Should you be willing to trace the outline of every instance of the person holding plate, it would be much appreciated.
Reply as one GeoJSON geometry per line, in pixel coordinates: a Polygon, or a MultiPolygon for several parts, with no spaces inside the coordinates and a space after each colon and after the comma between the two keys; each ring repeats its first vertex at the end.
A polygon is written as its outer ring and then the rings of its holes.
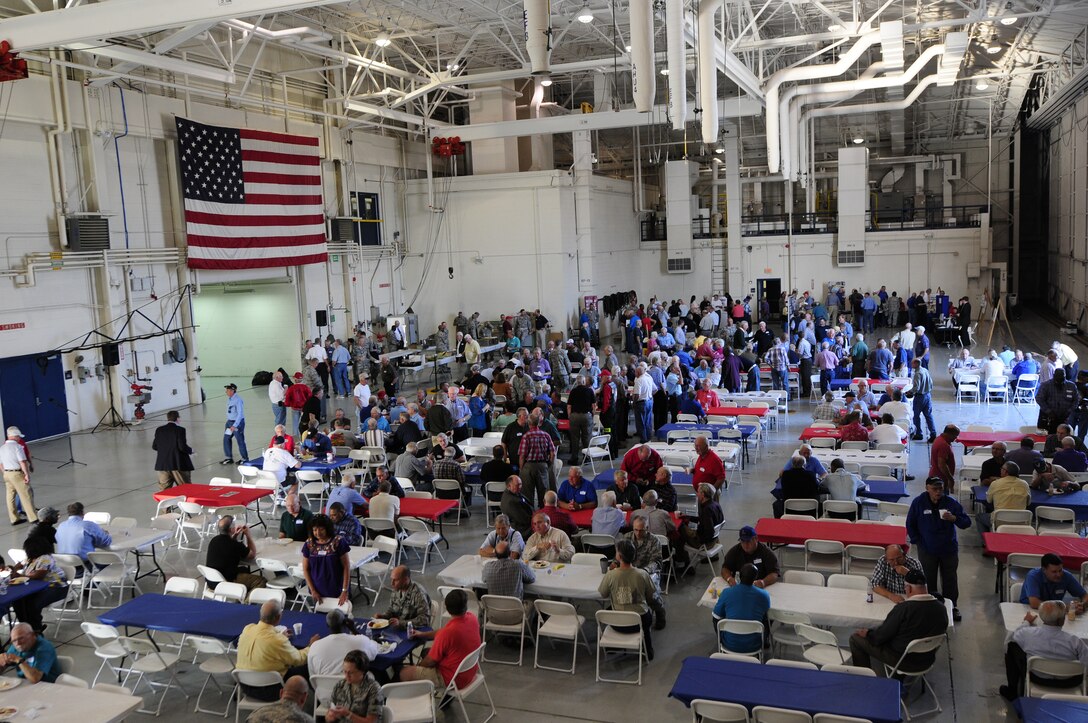
{"type": "Polygon", "coordinates": [[[421,584],[412,580],[410,569],[403,564],[393,569],[390,576],[390,584],[393,590],[388,608],[385,612],[375,615],[375,619],[386,620],[393,626],[404,628],[410,623],[416,628],[430,625],[431,602],[428,594],[421,584]]]}

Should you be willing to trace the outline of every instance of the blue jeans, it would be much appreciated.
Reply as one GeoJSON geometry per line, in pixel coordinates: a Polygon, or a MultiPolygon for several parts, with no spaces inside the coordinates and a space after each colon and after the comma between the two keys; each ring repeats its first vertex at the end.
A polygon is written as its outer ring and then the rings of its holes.
{"type": "Polygon", "coordinates": [[[921,435],[922,429],[920,422],[920,418],[924,416],[929,432],[929,436],[932,437],[936,435],[932,414],[931,398],[930,394],[915,394],[913,401],[913,418],[915,433],[921,435]]]}
{"type": "Polygon", "coordinates": [[[350,393],[350,389],[348,375],[348,365],[345,363],[336,363],[333,369],[333,379],[337,394],[346,396],[350,393]]]}
{"type": "Polygon", "coordinates": [[[651,399],[644,401],[636,401],[634,409],[635,413],[635,420],[637,433],[642,443],[648,442],[653,432],[653,403],[651,399]]]}
{"type": "Polygon", "coordinates": [[[874,331],[874,327],[875,311],[863,310],[862,324],[863,330],[870,333],[874,331]]]}
{"type": "Polygon", "coordinates": [[[772,380],[771,385],[772,389],[779,390],[788,390],[788,370],[771,369],[771,376],[772,380]]]}
{"type": "MultiPolygon", "coordinates": [[[[245,419],[233,425],[236,429],[233,435],[224,434],[223,439],[224,458],[233,458],[233,439],[237,439],[241,459],[248,460],[248,452],[244,435],[245,419]]],[[[229,429],[233,424],[229,420],[225,425],[225,430],[229,429]]]]}
{"type": "Polygon", "coordinates": [[[292,409],[292,427],[288,432],[293,436],[299,434],[299,427],[302,414],[301,410],[296,409],[292,409]]]}
{"type": "Polygon", "coordinates": [[[271,404],[274,418],[274,425],[286,425],[286,414],[287,408],[274,403],[275,404],[271,404]]]}

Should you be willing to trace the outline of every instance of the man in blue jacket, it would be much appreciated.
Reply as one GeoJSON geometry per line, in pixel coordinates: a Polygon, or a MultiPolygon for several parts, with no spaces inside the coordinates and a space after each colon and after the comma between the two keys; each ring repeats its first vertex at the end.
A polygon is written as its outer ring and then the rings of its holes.
{"type": "Polygon", "coordinates": [[[953,602],[953,620],[960,621],[960,614],[956,606],[958,597],[958,551],[957,528],[965,529],[971,526],[971,521],[957,500],[945,494],[943,480],[938,477],[927,478],[925,491],[913,500],[908,512],[906,526],[910,542],[916,546],[918,558],[922,565],[930,593],[937,594],[939,572],[941,594],[953,602]]]}

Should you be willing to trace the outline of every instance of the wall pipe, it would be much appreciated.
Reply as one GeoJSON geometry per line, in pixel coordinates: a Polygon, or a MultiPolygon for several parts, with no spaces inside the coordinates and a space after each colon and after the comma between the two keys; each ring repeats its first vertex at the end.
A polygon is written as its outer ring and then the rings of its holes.
{"type": "Polygon", "coordinates": [[[124,127],[122,134],[112,136],[117,166],[120,197],[123,226],[123,230],[126,250],[130,248],[130,243],[126,203],[123,180],[123,176],[121,160],[118,143],[119,139],[126,137],[129,133],[129,127],[127,117],[127,111],[125,102],[123,89],[118,87],[124,127]]]}
{"type": "MultiPolygon", "coordinates": [[[[61,250],[67,245],[67,235],[64,221],[68,211],[65,197],[66,189],[63,158],[63,151],[60,141],[61,136],[70,134],[72,129],[71,118],[68,105],[66,83],[57,65],[51,64],[50,70],[55,122],[55,127],[47,132],[47,155],[50,168],[51,184],[58,236],[61,250]]],[[[60,51],[52,51],[51,58],[59,59],[60,51]]]]}

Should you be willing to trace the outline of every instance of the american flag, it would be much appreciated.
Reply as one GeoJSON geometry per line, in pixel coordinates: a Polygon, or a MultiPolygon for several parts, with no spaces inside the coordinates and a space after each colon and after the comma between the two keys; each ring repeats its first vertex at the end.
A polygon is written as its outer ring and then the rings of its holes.
{"type": "Polygon", "coordinates": [[[217,127],[177,118],[188,252],[188,267],[198,269],[239,269],[288,266],[325,262],[327,257],[318,139],[263,131],[217,127]]]}

